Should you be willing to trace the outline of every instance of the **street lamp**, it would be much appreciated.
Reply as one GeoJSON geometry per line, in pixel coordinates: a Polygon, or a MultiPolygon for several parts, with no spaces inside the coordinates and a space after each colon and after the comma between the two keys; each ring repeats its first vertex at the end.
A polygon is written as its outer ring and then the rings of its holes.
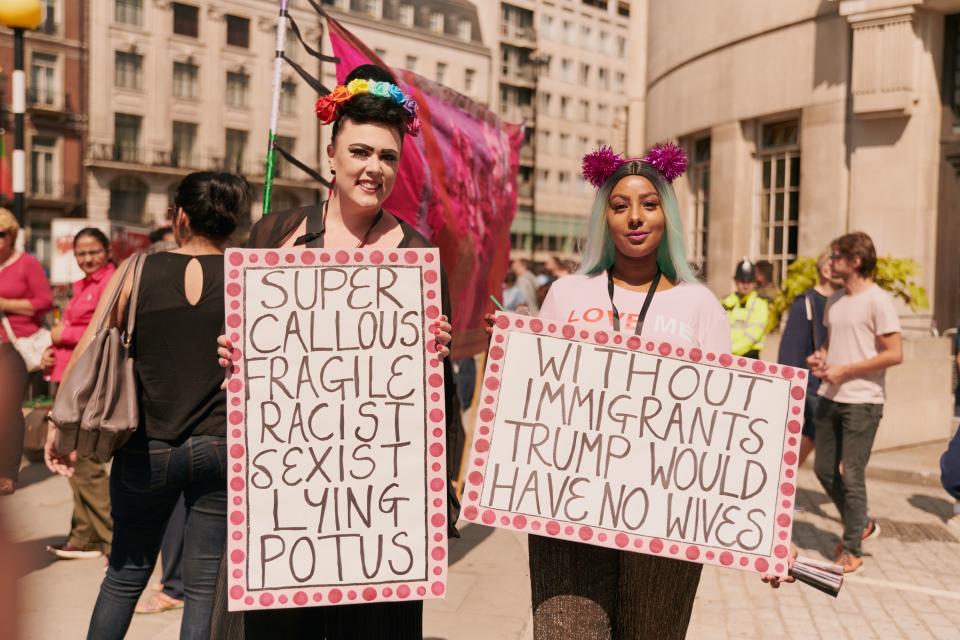
{"type": "Polygon", "coordinates": [[[538,169],[537,164],[537,146],[540,133],[539,110],[539,80],[542,70],[550,67],[551,55],[537,51],[528,59],[534,71],[533,113],[534,125],[534,133],[532,141],[533,164],[534,168],[533,177],[533,187],[531,196],[531,262],[535,264],[536,244],[537,190],[536,186],[538,169]]]}
{"type": "Polygon", "coordinates": [[[15,143],[12,158],[12,179],[14,195],[14,212],[19,224],[24,225],[25,154],[24,149],[24,133],[25,91],[26,85],[24,69],[24,29],[37,29],[42,19],[42,9],[40,0],[4,0],[0,5],[0,24],[14,30],[14,70],[12,74],[12,108],[14,115],[14,127],[15,143]]]}

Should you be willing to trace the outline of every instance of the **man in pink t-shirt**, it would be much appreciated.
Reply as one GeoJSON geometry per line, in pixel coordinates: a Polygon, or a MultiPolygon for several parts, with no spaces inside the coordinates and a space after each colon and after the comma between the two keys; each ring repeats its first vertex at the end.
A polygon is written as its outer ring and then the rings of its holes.
{"type": "Polygon", "coordinates": [[[807,359],[812,373],[823,381],[817,394],[821,397],[814,418],[816,433],[816,451],[815,470],[819,480],[840,513],[844,529],[842,543],[836,547],[836,560],[849,574],[862,566],[862,541],[880,534],[878,524],[868,518],[865,472],[885,401],[885,370],[902,362],[901,326],[891,296],[875,284],[876,252],[872,241],[866,233],[856,232],[841,236],[832,243],[831,264],[834,276],[842,280],[844,287],[830,297],[825,308],[825,321],[828,331],[827,345],[807,359]]]}

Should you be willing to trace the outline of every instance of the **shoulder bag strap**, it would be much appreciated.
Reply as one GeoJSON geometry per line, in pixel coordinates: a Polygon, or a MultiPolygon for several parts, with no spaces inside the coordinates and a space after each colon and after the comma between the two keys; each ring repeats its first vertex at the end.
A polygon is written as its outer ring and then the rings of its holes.
{"type": "Polygon", "coordinates": [[[97,325],[97,334],[103,329],[109,316],[114,310],[118,303],[128,274],[133,263],[137,258],[134,256],[123,265],[118,271],[119,276],[117,281],[118,283],[112,294],[108,305],[105,307],[104,312],[97,325]]]}
{"type": "Polygon", "coordinates": [[[134,271],[130,297],[128,301],[126,312],[127,320],[126,332],[124,338],[124,342],[128,347],[132,339],[135,324],[137,307],[140,293],[140,287],[143,267],[146,256],[143,254],[136,254],[133,269],[134,271]]]}

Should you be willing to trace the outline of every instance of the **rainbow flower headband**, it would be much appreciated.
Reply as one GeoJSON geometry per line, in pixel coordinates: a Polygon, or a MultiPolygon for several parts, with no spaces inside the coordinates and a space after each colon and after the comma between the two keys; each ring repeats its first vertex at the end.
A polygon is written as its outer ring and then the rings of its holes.
{"type": "Polygon", "coordinates": [[[346,85],[339,85],[329,94],[318,99],[315,108],[318,119],[324,124],[330,124],[337,119],[341,105],[357,95],[368,94],[392,100],[404,108],[408,116],[406,127],[406,133],[413,136],[417,136],[421,128],[421,122],[417,116],[418,106],[416,102],[393,83],[371,80],[355,79],[346,85]]]}
{"type": "Polygon", "coordinates": [[[649,164],[659,171],[670,184],[687,170],[688,160],[686,154],[681,147],[672,143],[661,143],[653,146],[642,158],[625,158],[621,155],[614,152],[609,146],[605,146],[584,156],[582,163],[582,176],[598,190],[625,162],[638,161],[649,164]]]}

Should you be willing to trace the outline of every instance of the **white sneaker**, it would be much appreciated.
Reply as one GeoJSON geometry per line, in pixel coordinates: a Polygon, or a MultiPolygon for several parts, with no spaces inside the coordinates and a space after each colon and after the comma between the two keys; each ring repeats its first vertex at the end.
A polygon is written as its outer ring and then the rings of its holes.
{"type": "Polygon", "coordinates": [[[62,559],[91,559],[100,557],[104,554],[99,550],[83,550],[76,547],[67,542],[59,545],[47,545],[46,550],[53,555],[62,559]]]}

